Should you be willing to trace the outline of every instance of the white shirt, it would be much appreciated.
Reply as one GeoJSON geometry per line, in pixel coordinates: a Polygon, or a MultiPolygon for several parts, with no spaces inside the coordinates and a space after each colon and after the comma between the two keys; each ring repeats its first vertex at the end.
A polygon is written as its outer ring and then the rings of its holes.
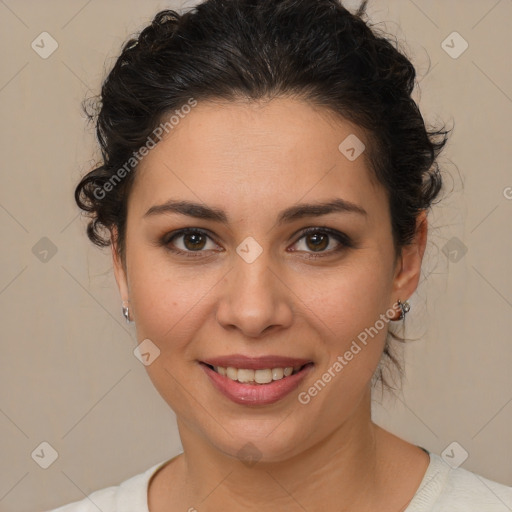
{"type": "MultiPolygon", "coordinates": [[[[512,487],[492,481],[460,467],[454,469],[443,460],[439,455],[429,452],[430,462],[425,474],[413,498],[404,512],[512,512],[512,487]]],[[[112,512],[149,512],[148,505],[148,484],[151,477],[160,467],[166,464],[168,460],[151,467],[144,472],[130,478],[118,485],[95,491],[83,499],[47,512],[112,512]]]]}

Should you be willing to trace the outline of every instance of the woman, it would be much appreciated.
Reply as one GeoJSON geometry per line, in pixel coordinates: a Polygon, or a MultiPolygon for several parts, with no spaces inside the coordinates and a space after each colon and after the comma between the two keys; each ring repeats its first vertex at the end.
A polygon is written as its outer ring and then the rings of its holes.
{"type": "Polygon", "coordinates": [[[208,0],[182,16],[172,11],[161,11],[136,39],[128,41],[103,86],[97,128],[104,162],[82,179],[75,192],[78,205],[92,216],[87,235],[100,247],[111,244],[114,270],[126,319],[135,323],[139,344],[136,351],[158,391],[176,414],[184,453],[156,465],[117,486],[103,489],[57,511],[258,511],[265,507],[289,511],[511,511],[512,489],[460,468],[454,469],[438,455],[399,438],[375,424],[370,417],[371,389],[380,380],[388,387],[383,371],[387,360],[401,370],[389,344],[396,325],[402,325],[409,310],[407,300],[417,288],[427,237],[427,212],[443,186],[436,159],[447,141],[448,130],[428,130],[411,95],[416,73],[411,63],[384,37],[373,32],[363,20],[366,2],[352,15],[337,0],[208,0]]]}

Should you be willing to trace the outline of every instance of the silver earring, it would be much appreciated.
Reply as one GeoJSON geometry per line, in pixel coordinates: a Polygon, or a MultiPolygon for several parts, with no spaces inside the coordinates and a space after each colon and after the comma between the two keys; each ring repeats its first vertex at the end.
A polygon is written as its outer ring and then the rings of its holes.
{"type": "Polygon", "coordinates": [[[130,318],[129,309],[128,305],[129,301],[123,301],[122,304],[122,311],[123,315],[125,318],[127,323],[130,323],[130,318]]]}
{"type": "Polygon", "coordinates": [[[406,300],[403,304],[399,298],[397,302],[401,310],[401,312],[399,318],[396,320],[401,320],[405,318],[405,316],[410,310],[410,305],[406,300]]]}

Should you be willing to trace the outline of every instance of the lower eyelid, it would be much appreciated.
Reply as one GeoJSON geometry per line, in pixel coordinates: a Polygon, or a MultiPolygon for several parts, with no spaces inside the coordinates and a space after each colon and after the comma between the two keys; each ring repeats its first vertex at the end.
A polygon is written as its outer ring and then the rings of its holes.
{"type": "MultiPolygon", "coordinates": [[[[191,231],[187,232],[180,232],[176,233],[165,241],[163,244],[171,250],[175,252],[190,254],[199,253],[210,251],[214,249],[207,249],[203,248],[197,251],[189,250],[182,249],[175,247],[175,241],[186,236],[186,235],[191,233],[191,231]]],[[[194,231],[194,233],[200,234],[207,239],[212,243],[218,246],[214,239],[208,234],[201,231],[194,231]]]]}
{"type": "MultiPolygon", "coordinates": [[[[314,252],[316,251],[304,251],[311,254],[328,254],[336,252],[338,249],[348,246],[341,238],[336,236],[332,234],[326,233],[328,235],[330,242],[333,240],[337,243],[336,247],[332,249],[327,249],[320,251],[314,252]]],[[[292,245],[295,245],[312,233],[308,233],[302,236],[292,245]]]]}

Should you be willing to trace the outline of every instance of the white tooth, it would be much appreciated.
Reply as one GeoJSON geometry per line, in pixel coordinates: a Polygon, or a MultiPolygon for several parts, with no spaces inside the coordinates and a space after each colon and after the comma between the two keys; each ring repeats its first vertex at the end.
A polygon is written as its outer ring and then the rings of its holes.
{"type": "Polygon", "coordinates": [[[272,376],[273,380],[278,380],[282,379],[284,375],[284,371],[283,368],[275,368],[273,369],[272,370],[272,376]]]}
{"type": "Polygon", "coordinates": [[[238,381],[242,383],[249,382],[253,382],[254,380],[255,375],[255,371],[251,369],[238,369],[238,381]]]}
{"type": "Polygon", "coordinates": [[[258,383],[263,384],[272,382],[273,378],[272,374],[272,370],[268,369],[259,369],[254,372],[254,376],[256,383],[258,383]]]}
{"type": "Polygon", "coordinates": [[[215,371],[221,375],[226,376],[232,380],[238,381],[242,383],[251,383],[264,384],[272,382],[274,380],[278,380],[291,375],[300,369],[300,367],[296,369],[292,367],[278,368],[254,370],[250,369],[237,369],[233,367],[226,367],[214,366],[215,371]]]}
{"type": "Polygon", "coordinates": [[[231,379],[233,380],[237,380],[238,376],[238,371],[237,369],[232,367],[228,367],[226,370],[226,376],[231,379]]]}

